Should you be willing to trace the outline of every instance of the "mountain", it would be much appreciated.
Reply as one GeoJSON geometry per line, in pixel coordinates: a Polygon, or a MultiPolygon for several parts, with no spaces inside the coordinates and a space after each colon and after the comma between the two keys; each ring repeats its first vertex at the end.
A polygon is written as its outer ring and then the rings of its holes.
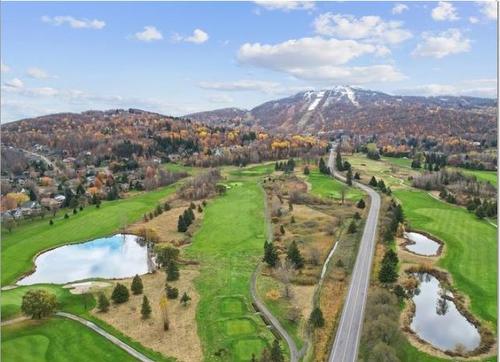
{"type": "Polygon", "coordinates": [[[433,135],[449,134],[458,135],[496,132],[496,100],[483,98],[446,96],[431,97],[390,95],[385,93],[349,86],[337,86],[330,89],[300,92],[292,96],[264,103],[248,111],[235,108],[229,108],[186,115],[190,119],[218,126],[225,125],[243,124],[279,133],[326,133],[340,130],[362,134],[402,133],[433,135]]]}

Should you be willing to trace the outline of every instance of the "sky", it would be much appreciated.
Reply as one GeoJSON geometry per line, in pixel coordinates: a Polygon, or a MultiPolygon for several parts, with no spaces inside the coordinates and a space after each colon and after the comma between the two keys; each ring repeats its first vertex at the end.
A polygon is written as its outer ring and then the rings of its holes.
{"type": "Polygon", "coordinates": [[[350,85],[402,95],[461,95],[496,97],[497,10],[495,2],[347,2],[257,1],[253,2],[35,2],[1,2],[1,123],[58,112],[79,112],[91,109],[138,108],[178,116],[200,111],[231,107],[250,109],[266,101],[285,97],[309,89],[325,89],[337,85],[350,85]]]}

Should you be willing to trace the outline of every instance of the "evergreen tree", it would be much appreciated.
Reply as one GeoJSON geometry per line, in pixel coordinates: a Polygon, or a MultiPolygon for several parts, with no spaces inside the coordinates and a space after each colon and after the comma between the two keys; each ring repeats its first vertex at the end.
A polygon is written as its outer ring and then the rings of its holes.
{"type": "Polygon", "coordinates": [[[324,158],[320,158],[319,163],[319,169],[320,173],[325,174],[330,174],[330,172],[323,159],[324,158]]]}
{"type": "Polygon", "coordinates": [[[361,218],[361,214],[360,216],[359,212],[355,212],[354,216],[352,217],[356,220],[360,220],[361,218]]]}
{"type": "Polygon", "coordinates": [[[377,187],[378,185],[378,183],[375,177],[373,175],[369,183],[369,185],[373,187],[377,187]]]}
{"type": "Polygon", "coordinates": [[[340,149],[337,149],[336,158],[335,160],[336,164],[336,168],[340,173],[340,171],[344,171],[344,166],[342,158],[340,151],[340,149]]]}
{"type": "Polygon", "coordinates": [[[167,268],[167,281],[174,281],[179,279],[179,270],[175,261],[171,261],[168,265],[167,268]]]}
{"type": "Polygon", "coordinates": [[[305,166],[304,168],[304,172],[303,170],[304,175],[308,175],[310,174],[310,170],[308,166],[305,166]]]}
{"type": "Polygon", "coordinates": [[[197,208],[198,213],[202,213],[203,210],[201,206],[199,204],[197,208]]]}
{"type": "Polygon", "coordinates": [[[187,306],[188,302],[191,300],[191,296],[190,298],[189,295],[185,292],[184,292],[180,300],[180,302],[183,306],[187,306]]]}
{"type": "Polygon", "coordinates": [[[141,278],[136,274],[133,279],[132,281],[131,288],[132,293],[135,295],[141,294],[143,291],[143,284],[141,278]]]}
{"type": "Polygon", "coordinates": [[[351,168],[349,168],[346,175],[346,181],[347,185],[352,186],[352,172],[351,168]]]}
{"type": "Polygon", "coordinates": [[[100,312],[107,312],[109,308],[110,304],[109,300],[108,299],[105,295],[104,293],[100,293],[98,297],[97,307],[100,312]]]}
{"type": "Polygon", "coordinates": [[[280,232],[281,234],[285,234],[285,229],[283,225],[280,225],[280,232]]]}
{"type": "Polygon", "coordinates": [[[386,190],[386,187],[384,181],[381,179],[379,180],[377,185],[379,189],[383,192],[387,191],[386,190]]]}
{"type": "Polygon", "coordinates": [[[177,299],[179,293],[177,288],[171,287],[167,284],[166,287],[166,294],[168,299],[177,299]]]}
{"type": "Polygon", "coordinates": [[[292,242],[288,248],[287,253],[287,260],[289,260],[294,265],[295,269],[301,269],[304,265],[304,259],[301,254],[296,243],[296,241],[292,241],[292,242]]]}
{"type": "Polygon", "coordinates": [[[284,362],[284,358],[279,344],[278,340],[274,339],[273,344],[271,350],[271,361],[276,362],[284,362]]]}
{"type": "Polygon", "coordinates": [[[352,234],[356,232],[357,231],[357,227],[355,222],[356,221],[352,220],[348,227],[347,233],[352,234]]]}
{"type": "Polygon", "coordinates": [[[49,220],[49,225],[53,225],[54,223],[52,219],[49,220]]]}
{"type": "Polygon", "coordinates": [[[150,317],[152,310],[148,299],[144,294],[143,299],[143,300],[141,308],[141,314],[143,319],[146,319],[150,317]]]}
{"type": "Polygon", "coordinates": [[[268,242],[266,241],[264,245],[264,256],[263,260],[271,267],[275,267],[279,259],[278,253],[276,248],[272,242],[268,242]]]}
{"type": "Polygon", "coordinates": [[[381,269],[379,271],[379,281],[383,283],[392,283],[396,281],[398,276],[394,265],[391,263],[385,262],[387,263],[382,263],[381,269]]]}
{"type": "Polygon", "coordinates": [[[359,172],[356,172],[354,175],[354,179],[359,180],[361,179],[359,172]]]}
{"type": "Polygon", "coordinates": [[[180,232],[184,232],[187,231],[187,227],[185,223],[184,217],[183,215],[179,215],[177,230],[180,232]]]}
{"type": "Polygon", "coordinates": [[[320,308],[319,307],[315,307],[311,313],[309,320],[310,323],[313,328],[319,328],[323,327],[325,322],[324,319],[323,314],[320,308]]]}
{"type": "Polygon", "coordinates": [[[361,199],[357,202],[356,206],[361,209],[363,209],[367,206],[366,205],[363,199],[361,199]]]}
{"type": "Polygon", "coordinates": [[[168,202],[165,202],[164,205],[163,209],[165,210],[163,211],[168,211],[172,208],[171,207],[168,202]]]}
{"type": "Polygon", "coordinates": [[[112,293],[111,299],[117,304],[127,302],[129,299],[129,292],[126,286],[122,284],[118,283],[117,283],[112,293]]]}

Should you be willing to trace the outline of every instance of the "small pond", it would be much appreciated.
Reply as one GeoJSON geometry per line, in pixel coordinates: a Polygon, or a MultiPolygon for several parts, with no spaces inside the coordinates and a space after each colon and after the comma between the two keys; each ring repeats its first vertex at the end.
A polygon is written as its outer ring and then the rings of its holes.
{"type": "Polygon", "coordinates": [[[437,256],[438,252],[441,245],[437,242],[433,240],[422,234],[415,232],[405,232],[404,236],[410,243],[406,244],[405,248],[413,253],[425,256],[437,256]]]}
{"type": "Polygon", "coordinates": [[[427,273],[416,274],[420,282],[418,289],[412,299],[415,304],[415,313],[410,326],[417,336],[439,349],[444,350],[455,350],[459,346],[464,350],[469,351],[473,350],[480,345],[480,335],[478,331],[457,309],[454,302],[442,296],[452,297],[452,293],[443,291],[438,279],[427,273]]]}
{"type": "Polygon", "coordinates": [[[18,285],[29,285],[41,283],[50,283],[61,284],[91,278],[103,278],[107,279],[132,277],[136,274],[146,274],[150,269],[150,265],[147,247],[141,238],[134,235],[118,234],[110,237],[101,238],[78,244],[73,244],[59,247],[41,254],[35,260],[36,268],[35,272],[18,281],[18,285]]]}

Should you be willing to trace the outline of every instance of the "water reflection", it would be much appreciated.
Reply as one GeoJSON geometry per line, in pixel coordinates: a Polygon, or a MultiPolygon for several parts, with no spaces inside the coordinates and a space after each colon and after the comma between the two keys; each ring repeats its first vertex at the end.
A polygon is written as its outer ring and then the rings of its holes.
{"type": "Polygon", "coordinates": [[[408,244],[404,247],[410,251],[417,254],[427,256],[433,256],[437,255],[440,245],[439,243],[433,240],[422,234],[414,232],[405,232],[403,236],[411,242],[411,244],[408,244]]]}
{"type": "Polygon", "coordinates": [[[475,326],[468,321],[457,309],[453,301],[451,293],[441,288],[439,281],[433,275],[426,273],[421,273],[416,276],[420,279],[419,293],[414,293],[412,299],[415,304],[415,314],[411,323],[411,329],[422,339],[442,350],[455,350],[459,348],[463,350],[468,351],[475,349],[480,343],[480,336],[475,326]]]}
{"type": "Polygon", "coordinates": [[[41,254],[35,261],[36,271],[32,274],[20,280],[17,284],[28,285],[40,283],[51,283],[60,284],[90,278],[122,278],[148,273],[148,250],[142,239],[134,235],[118,234],[110,237],[102,238],[79,244],[63,246],[41,254]]]}

